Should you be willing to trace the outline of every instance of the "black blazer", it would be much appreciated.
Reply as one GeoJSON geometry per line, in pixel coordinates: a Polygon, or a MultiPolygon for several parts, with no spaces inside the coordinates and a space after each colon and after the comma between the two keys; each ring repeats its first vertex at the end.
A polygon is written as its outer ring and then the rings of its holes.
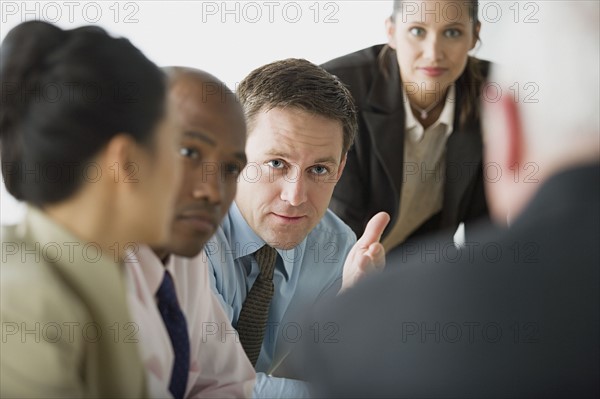
{"type": "Polygon", "coordinates": [[[395,266],[365,281],[338,298],[334,306],[320,306],[319,317],[306,325],[334,326],[327,338],[307,336],[299,367],[321,390],[316,397],[395,397],[453,398],[600,397],[600,209],[600,164],[561,172],[544,183],[527,207],[508,230],[486,227],[472,233],[474,246],[453,253],[453,245],[445,247],[429,241],[425,263],[419,254],[416,259],[390,258],[387,263],[395,266]]]}
{"type": "MultiPolygon", "coordinates": [[[[377,58],[384,45],[378,45],[326,62],[323,67],[347,85],[357,103],[359,131],[354,145],[349,151],[346,167],[334,191],[330,207],[340,217],[360,236],[371,217],[378,212],[385,211],[390,214],[392,220],[383,234],[384,238],[394,225],[399,213],[399,202],[402,185],[405,116],[398,63],[394,52],[387,53],[388,76],[383,76],[377,58]]],[[[483,185],[481,128],[479,120],[471,121],[467,129],[458,129],[459,107],[456,108],[454,129],[446,144],[446,176],[442,211],[423,224],[406,241],[426,233],[447,229],[449,234],[453,234],[459,224],[488,214],[483,185]]],[[[482,72],[486,77],[489,63],[481,60],[482,72]]],[[[457,87],[457,103],[462,95],[457,87]]]]}

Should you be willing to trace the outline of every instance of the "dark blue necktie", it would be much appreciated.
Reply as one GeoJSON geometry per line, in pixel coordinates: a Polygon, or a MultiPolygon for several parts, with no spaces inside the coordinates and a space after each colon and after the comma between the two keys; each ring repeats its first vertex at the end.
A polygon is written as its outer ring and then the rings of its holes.
{"type": "Polygon", "coordinates": [[[158,307],[169,335],[172,345],[174,351],[175,359],[170,381],[169,388],[175,399],[180,399],[184,398],[188,377],[190,362],[190,344],[186,320],[184,315],[178,303],[174,284],[169,272],[165,271],[163,280],[156,294],[158,302],[158,307]]]}

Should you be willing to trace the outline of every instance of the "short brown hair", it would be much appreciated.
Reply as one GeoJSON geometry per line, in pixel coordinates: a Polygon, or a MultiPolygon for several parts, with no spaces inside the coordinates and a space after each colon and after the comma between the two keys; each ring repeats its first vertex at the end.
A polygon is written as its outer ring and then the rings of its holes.
{"type": "Polygon", "coordinates": [[[266,111],[279,107],[293,107],[341,122],[343,129],[343,154],[345,154],[353,143],[357,132],[357,113],[355,104],[350,92],[339,79],[322,68],[304,59],[286,59],[265,65],[254,70],[240,83],[237,89],[237,94],[244,109],[249,132],[252,128],[255,116],[260,112],[266,111]]]}

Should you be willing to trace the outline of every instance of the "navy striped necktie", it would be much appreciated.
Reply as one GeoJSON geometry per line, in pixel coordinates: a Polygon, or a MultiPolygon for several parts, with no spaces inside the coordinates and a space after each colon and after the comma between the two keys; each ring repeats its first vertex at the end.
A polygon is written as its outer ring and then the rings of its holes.
{"type": "Polygon", "coordinates": [[[190,364],[190,344],[186,320],[178,302],[174,285],[173,280],[169,272],[165,271],[163,280],[156,294],[158,302],[158,308],[168,332],[174,352],[175,357],[169,386],[169,390],[173,395],[175,399],[180,399],[184,398],[187,384],[190,364]]]}

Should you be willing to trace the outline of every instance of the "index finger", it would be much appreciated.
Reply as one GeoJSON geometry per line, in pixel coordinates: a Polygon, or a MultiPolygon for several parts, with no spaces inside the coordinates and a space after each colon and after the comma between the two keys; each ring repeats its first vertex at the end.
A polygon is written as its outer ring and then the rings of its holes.
{"type": "Polygon", "coordinates": [[[379,212],[371,218],[367,225],[363,234],[357,243],[358,243],[363,247],[367,247],[373,243],[379,241],[384,230],[390,220],[389,214],[385,212],[379,212]]]}

